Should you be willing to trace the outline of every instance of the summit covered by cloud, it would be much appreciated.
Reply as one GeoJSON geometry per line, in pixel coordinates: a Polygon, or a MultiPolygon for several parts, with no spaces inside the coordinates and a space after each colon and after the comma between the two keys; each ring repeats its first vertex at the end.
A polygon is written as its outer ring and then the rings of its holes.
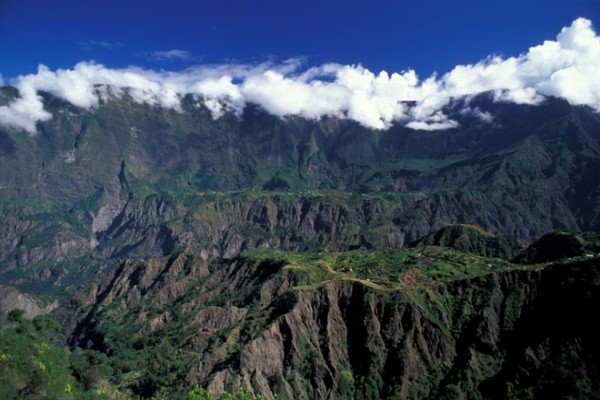
{"type": "MultiPolygon", "coordinates": [[[[491,56],[475,64],[460,65],[443,75],[420,79],[414,70],[390,73],[383,71],[377,74],[360,65],[327,64],[303,69],[301,60],[289,60],[281,64],[265,63],[256,65],[234,64],[199,66],[178,72],[156,71],[137,68],[111,69],[93,62],[80,62],[71,69],[51,70],[41,64],[36,74],[20,76],[11,82],[19,91],[19,97],[7,105],[0,106],[0,123],[36,133],[36,122],[52,119],[52,114],[45,110],[39,91],[48,92],[82,108],[96,107],[101,97],[128,93],[135,101],[179,109],[182,95],[193,94],[210,110],[215,119],[229,111],[240,113],[247,103],[256,103],[275,116],[298,115],[308,118],[327,116],[352,119],[369,128],[385,129],[397,122],[413,129],[427,130],[456,128],[459,124],[444,114],[443,109],[453,98],[464,98],[484,92],[492,92],[496,100],[525,104],[538,104],[547,96],[560,97],[576,105],[587,105],[600,112],[600,38],[594,31],[590,20],[580,18],[561,30],[554,41],[546,41],[518,56],[510,57],[491,56]]],[[[471,111],[486,122],[493,117],[476,109],[471,111]]]]}

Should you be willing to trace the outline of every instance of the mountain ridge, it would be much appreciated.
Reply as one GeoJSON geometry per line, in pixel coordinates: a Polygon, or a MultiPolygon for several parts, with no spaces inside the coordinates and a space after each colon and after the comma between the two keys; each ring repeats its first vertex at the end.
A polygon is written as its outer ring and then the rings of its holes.
{"type": "Polygon", "coordinates": [[[269,399],[278,394],[288,398],[457,398],[522,398],[529,393],[540,396],[554,392],[561,384],[574,381],[559,391],[565,396],[598,398],[593,386],[600,378],[594,371],[600,355],[593,339],[595,330],[586,316],[598,301],[598,262],[585,257],[532,266],[525,266],[437,247],[425,247],[419,250],[353,251],[342,253],[297,253],[252,250],[236,258],[212,263],[187,253],[148,261],[126,261],[81,293],[82,314],[72,336],[74,343],[114,355],[115,368],[149,368],[130,389],[146,398],[162,388],[173,395],[198,383],[215,393],[244,387],[269,399]],[[577,378],[559,365],[563,361],[582,374],[577,378]],[[157,365],[151,361],[157,352],[164,358],[157,365]]]}
{"type": "MultiPolygon", "coordinates": [[[[530,240],[555,229],[600,230],[600,182],[595,172],[600,164],[600,117],[589,108],[572,106],[563,100],[549,98],[542,105],[532,106],[495,102],[489,93],[452,103],[444,111],[460,122],[460,126],[446,131],[422,132],[399,126],[376,132],[351,121],[326,118],[319,120],[272,116],[250,104],[240,117],[228,113],[216,120],[190,96],[182,98],[182,112],[135,102],[127,97],[109,99],[90,110],[81,109],[50,95],[41,94],[54,119],[39,124],[39,133],[35,135],[0,126],[0,176],[2,233],[4,238],[0,270],[9,272],[21,267],[38,277],[50,264],[78,257],[92,257],[100,260],[146,254],[150,256],[167,254],[180,247],[194,246],[208,258],[231,256],[246,248],[266,246],[285,249],[398,247],[449,224],[473,224],[491,232],[530,240]],[[491,123],[464,111],[467,106],[491,114],[491,123]],[[205,244],[192,243],[199,236],[205,244]]],[[[4,100],[15,90],[2,88],[4,100]]]]}

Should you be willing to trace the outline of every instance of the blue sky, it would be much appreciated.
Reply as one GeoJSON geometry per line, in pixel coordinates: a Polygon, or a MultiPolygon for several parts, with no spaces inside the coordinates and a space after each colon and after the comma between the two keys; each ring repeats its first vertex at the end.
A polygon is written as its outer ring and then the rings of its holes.
{"type": "Polygon", "coordinates": [[[596,24],[600,23],[600,0],[478,0],[312,1],[240,0],[206,1],[174,0],[170,1],[86,0],[0,0],[0,73],[7,81],[21,74],[33,73],[41,62],[51,69],[72,68],[78,61],[93,60],[114,69],[133,65],[153,69],[180,70],[193,65],[230,62],[255,63],[267,60],[281,61],[301,57],[310,65],[332,62],[344,64],[360,64],[374,71],[399,71],[413,67],[422,78],[436,71],[444,74],[458,64],[474,63],[491,54],[510,56],[526,52],[529,47],[555,37],[558,31],[578,17],[586,17],[596,24]]]}
{"type": "Polygon", "coordinates": [[[0,80],[15,86],[19,94],[7,104],[0,105],[0,123],[35,134],[39,122],[53,119],[38,92],[48,92],[84,109],[94,108],[107,99],[127,93],[136,101],[181,110],[181,97],[188,94],[196,96],[198,106],[206,106],[216,119],[228,112],[240,114],[247,103],[257,104],[277,116],[296,115],[316,119],[326,116],[352,119],[372,129],[386,129],[397,123],[417,130],[444,130],[458,127],[458,123],[443,112],[446,105],[458,98],[465,98],[463,113],[472,114],[484,123],[493,123],[493,115],[470,105],[468,100],[479,93],[490,92],[496,101],[535,105],[551,96],[562,98],[574,105],[586,105],[600,112],[600,37],[596,28],[600,20],[600,0],[462,0],[444,1],[422,0],[369,1],[197,0],[145,1],[0,0],[0,80]]]}

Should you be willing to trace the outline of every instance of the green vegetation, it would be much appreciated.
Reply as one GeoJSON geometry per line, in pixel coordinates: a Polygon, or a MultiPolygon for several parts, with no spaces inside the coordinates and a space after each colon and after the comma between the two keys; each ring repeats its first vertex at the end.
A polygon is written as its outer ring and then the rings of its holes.
{"type": "MultiPolygon", "coordinates": [[[[183,113],[110,95],[91,110],[79,109],[44,92],[45,106],[55,117],[39,124],[39,136],[0,126],[0,281],[66,305],[81,304],[76,329],[68,343],[98,350],[65,350],[59,325],[45,317],[27,321],[16,311],[0,318],[0,398],[84,398],[252,399],[246,391],[213,396],[202,390],[220,373],[241,373],[242,366],[267,358],[248,349],[268,337],[285,354],[277,373],[256,384],[287,392],[291,386],[306,398],[317,397],[319,387],[335,387],[342,398],[478,398],[488,384],[490,397],[549,398],[554,382],[565,383],[569,393],[594,393],[598,364],[580,354],[594,355],[597,332],[583,324],[597,308],[599,234],[553,232],[516,257],[523,243],[502,233],[529,240],[555,228],[594,230],[600,228],[598,118],[592,111],[550,98],[538,107],[525,107],[495,102],[487,95],[471,99],[471,108],[494,114],[494,124],[488,125],[449,106],[445,112],[461,126],[451,131],[417,132],[398,125],[384,131],[373,131],[342,119],[277,118],[250,104],[240,117],[227,113],[217,120],[190,95],[181,100],[183,113]],[[532,380],[550,388],[543,396],[532,388],[532,380]],[[577,320],[564,319],[557,330],[552,321],[562,315],[578,316],[577,320]],[[534,374],[537,364],[548,370],[534,374]]],[[[0,103],[16,96],[14,88],[0,90],[0,103]]],[[[240,385],[231,377],[223,382],[227,390],[240,385]]]]}
{"type": "Polygon", "coordinates": [[[246,390],[242,388],[234,393],[232,393],[225,391],[218,395],[214,395],[204,389],[197,386],[188,392],[187,396],[187,400],[264,400],[263,396],[255,396],[246,390]]]}
{"type": "Polygon", "coordinates": [[[463,253],[450,249],[435,247],[427,247],[419,249],[361,250],[342,252],[319,252],[301,253],[262,249],[250,250],[243,253],[242,257],[251,262],[263,262],[267,260],[284,265],[285,269],[296,271],[299,276],[299,289],[307,287],[316,287],[333,280],[345,280],[356,281],[376,289],[395,290],[407,288],[425,287],[478,276],[507,269],[516,268],[517,266],[501,259],[492,259],[468,253],[463,253]]]}
{"type": "MultiPolygon", "coordinates": [[[[238,368],[242,354],[247,354],[247,346],[258,338],[281,317],[290,318],[298,311],[300,298],[319,298],[335,281],[352,283],[352,301],[338,299],[347,326],[342,349],[360,354],[359,359],[334,363],[337,374],[337,392],[343,399],[362,398],[397,398],[403,392],[399,382],[384,364],[393,361],[399,365],[428,359],[428,372],[413,390],[410,398],[446,398],[465,396],[473,388],[467,379],[484,379],[486,371],[474,370],[470,378],[465,377],[467,367],[458,365],[459,360],[434,357],[426,339],[394,333],[401,321],[384,320],[404,313],[408,326],[419,320],[418,327],[427,327],[430,336],[449,344],[458,342],[476,326],[484,331],[466,351],[482,363],[496,344],[485,331],[488,323],[495,324],[508,339],[522,329],[524,308],[529,300],[526,276],[541,266],[525,266],[436,246],[411,249],[359,250],[340,252],[292,252],[263,249],[248,250],[235,259],[211,264],[209,275],[196,275],[196,269],[205,262],[186,254],[173,255],[164,265],[154,262],[123,262],[116,267],[106,299],[85,310],[79,335],[84,344],[93,339],[101,351],[75,349],[72,353],[61,348],[60,326],[45,317],[26,321],[17,310],[4,317],[1,346],[4,376],[12,377],[1,394],[10,397],[34,398],[62,391],[61,398],[127,398],[233,400],[260,399],[243,390],[212,395],[199,386],[190,390],[191,382],[206,386],[211,382],[211,375],[189,375],[208,364],[213,372],[238,368]],[[378,333],[388,348],[385,357],[372,341],[374,311],[383,329],[378,333]],[[503,298],[498,321],[487,316],[499,298],[503,298]],[[511,286],[502,287],[501,277],[510,273],[511,286]],[[450,379],[447,391],[439,386],[442,379],[450,379]],[[289,286],[284,292],[276,292],[281,283],[289,286]],[[32,379],[40,382],[30,390],[32,379]],[[46,365],[53,365],[52,373],[47,372],[46,365]],[[138,289],[143,290],[140,298],[136,299],[138,289]]],[[[281,379],[308,386],[330,359],[330,335],[339,334],[328,329],[315,337],[302,330],[295,332],[281,379]]],[[[569,273],[569,265],[590,273],[590,278],[576,278],[589,285],[600,281],[591,266],[594,260],[581,256],[562,265],[549,264],[547,274],[569,273]]],[[[314,322],[325,330],[325,322],[318,315],[328,315],[329,304],[321,302],[311,306],[320,308],[314,322]]],[[[314,388],[305,390],[309,398],[317,393],[314,388]]],[[[588,392],[592,383],[584,381],[588,392]]]]}
{"type": "MultiPolygon", "coordinates": [[[[0,127],[0,191],[1,236],[7,239],[0,244],[1,264],[32,270],[2,282],[31,281],[38,259],[61,261],[84,249],[106,258],[165,255],[197,240],[198,247],[210,254],[233,256],[240,247],[210,241],[216,237],[231,238],[244,237],[242,248],[253,248],[271,242],[275,247],[304,250],[396,247],[408,243],[440,227],[453,224],[472,224],[494,233],[506,233],[529,240],[559,226],[583,230],[598,230],[600,211],[596,199],[598,154],[584,150],[576,143],[586,143],[585,150],[596,148],[598,120],[592,113],[555,100],[527,110],[494,103],[484,96],[474,100],[478,107],[495,115],[496,124],[485,129],[470,116],[447,110],[462,127],[451,132],[420,132],[397,126],[385,131],[372,131],[349,121],[336,119],[277,118],[250,104],[241,116],[226,114],[217,120],[191,96],[182,99],[182,112],[136,103],[125,95],[102,100],[96,109],[83,110],[45,92],[45,106],[55,117],[39,126],[43,134],[31,136],[18,129],[0,127]],[[124,212],[107,233],[91,238],[92,215],[112,201],[115,213],[124,212]],[[164,246],[164,242],[151,237],[152,229],[169,229],[180,242],[164,246]],[[124,211],[114,202],[116,198],[131,200],[124,211]],[[92,251],[86,244],[97,238],[101,245],[92,251]],[[272,220],[259,213],[261,205],[269,209],[272,220]]],[[[494,249],[483,246],[487,256],[499,256],[513,250],[508,239],[494,249]]],[[[2,88],[3,99],[13,96],[14,88],[2,88]]],[[[64,290],[60,275],[55,276],[57,292],[64,290]]],[[[473,243],[474,250],[481,250],[480,243],[473,243]]]]}
{"type": "MultiPolygon", "coordinates": [[[[245,345],[257,337],[268,324],[294,308],[302,291],[317,290],[330,282],[345,281],[364,287],[364,297],[374,296],[404,305],[408,299],[419,305],[428,320],[445,332],[458,335],[464,323],[477,311],[469,306],[469,296],[456,296],[449,300],[437,294],[437,289],[456,281],[466,281],[504,271],[523,267],[500,260],[438,247],[425,247],[417,249],[359,250],[340,252],[293,252],[264,249],[247,250],[236,259],[215,264],[212,274],[220,274],[232,268],[227,274],[236,274],[234,281],[240,280],[235,289],[219,290],[205,300],[201,306],[195,305],[195,299],[214,288],[209,277],[190,280],[185,275],[193,270],[194,260],[185,255],[173,256],[163,270],[153,271],[145,262],[125,262],[120,265],[119,279],[126,279],[128,285],[139,281],[148,273],[156,274],[157,283],[141,300],[127,306],[119,302],[102,305],[93,311],[94,331],[102,337],[116,383],[133,395],[143,397],[162,396],[177,398],[184,395],[182,384],[190,370],[196,369],[199,362],[197,354],[203,354],[216,365],[235,363],[245,345]],[[195,316],[207,308],[227,309],[232,306],[246,310],[244,318],[216,328],[205,328],[194,323],[195,316]],[[283,293],[264,303],[258,290],[266,281],[282,282],[288,279],[293,282],[292,290],[283,293]],[[187,290],[167,304],[159,288],[166,282],[186,282],[187,290]],[[171,277],[169,265],[180,257],[185,267],[176,275],[171,277]],[[149,332],[147,327],[152,321],[162,321],[149,332]],[[457,322],[449,328],[448,317],[457,322]]],[[[343,368],[339,384],[347,398],[358,395],[376,398],[383,384],[376,369],[364,376],[354,376],[349,365],[343,368]]],[[[320,349],[305,343],[297,348],[308,350],[302,356],[303,374],[310,375],[315,367],[326,361],[320,349]]]]}
{"type": "Polygon", "coordinates": [[[410,244],[410,247],[429,246],[438,246],[450,248],[463,252],[468,252],[477,254],[482,256],[509,259],[517,255],[524,247],[524,243],[511,236],[499,235],[493,235],[477,226],[461,224],[459,225],[450,225],[442,228],[410,244]]]}
{"type": "Polygon", "coordinates": [[[578,233],[565,231],[556,231],[544,235],[532,244],[514,259],[515,262],[526,264],[544,263],[582,257],[587,258],[598,258],[600,254],[600,233],[596,232],[582,232],[578,233]]]}
{"type": "Polygon", "coordinates": [[[56,321],[40,316],[30,320],[24,319],[22,310],[15,309],[6,315],[0,315],[0,399],[71,399],[75,400],[84,399],[95,400],[119,398],[120,392],[111,384],[112,372],[106,355],[90,350],[70,352],[61,345],[64,341],[60,326],[56,321]]]}

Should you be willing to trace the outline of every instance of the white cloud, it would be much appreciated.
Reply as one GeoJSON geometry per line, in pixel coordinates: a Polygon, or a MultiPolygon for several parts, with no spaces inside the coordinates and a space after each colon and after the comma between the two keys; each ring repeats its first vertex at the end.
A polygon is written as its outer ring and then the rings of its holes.
{"type": "MultiPolygon", "coordinates": [[[[370,128],[384,129],[397,122],[413,129],[428,130],[457,128],[458,123],[444,114],[443,109],[454,98],[466,97],[465,111],[485,122],[492,122],[493,116],[477,108],[470,108],[467,100],[478,93],[492,91],[495,100],[525,104],[537,104],[547,96],[561,97],[573,104],[589,105],[600,112],[600,39],[593,30],[590,20],[579,18],[559,33],[555,41],[547,41],[518,56],[506,58],[491,56],[475,64],[458,66],[440,77],[435,75],[421,81],[414,70],[390,73],[383,71],[377,74],[359,65],[326,64],[302,70],[302,59],[291,59],[279,64],[268,62],[256,65],[240,64],[204,65],[178,72],[154,71],[137,68],[111,69],[92,62],[80,62],[72,69],[50,70],[41,64],[37,73],[19,77],[11,83],[19,89],[20,97],[8,105],[0,107],[0,122],[35,132],[35,122],[49,120],[52,116],[44,108],[38,92],[45,91],[62,98],[81,108],[96,107],[100,96],[129,94],[136,101],[177,109],[184,94],[193,94],[218,118],[226,111],[241,112],[246,103],[251,102],[278,116],[299,115],[309,118],[318,118],[326,115],[352,119],[370,128]]],[[[165,60],[190,57],[183,49],[154,53],[165,60]]]]}
{"type": "Polygon", "coordinates": [[[466,115],[471,115],[479,119],[483,122],[488,123],[492,123],[494,119],[492,114],[486,111],[482,111],[479,107],[475,107],[473,108],[469,106],[465,106],[461,111],[461,114],[466,115]]]}
{"type": "Polygon", "coordinates": [[[35,125],[37,121],[44,121],[49,119],[53,116],[43,109],[43,104],[40,97],[36,92],[34,88],[28,87],[23,87],[20,91],[21,97],[14,101],[8,106],[0,106],[0,122],[4,124],[10,125],[24,129],[31,133],[35,133],[36,129],[35,125]]]}
{"type": "Polygon", "coordinates": [[[425,120],[415,120],[410,122],[406,124],[406,127],[416,130],[426,130],[424,131],[442,130],[456,128],[460,125],[455,121],[451,120],[445,115],[440,111],[439,111],[434,114],[430,116],[425,120]]]}
{"type": "Polygon", "coordinates": [[[152,53],[152,57],[159,60],[163,61],[186,60],[191,59],[192,55],[189,51],[177,49],[173,49],[166,51],[156,51],[152,53]]]}
{"type": "Polygon", "coordinates": [[[445,130],[455,128],[459,126],[457,122],[452,120],[446,120],[439,122],[417,121],[412,121],[404,125],[408,128],[415,130],[433,131],[438,130],[445,130]]]}

